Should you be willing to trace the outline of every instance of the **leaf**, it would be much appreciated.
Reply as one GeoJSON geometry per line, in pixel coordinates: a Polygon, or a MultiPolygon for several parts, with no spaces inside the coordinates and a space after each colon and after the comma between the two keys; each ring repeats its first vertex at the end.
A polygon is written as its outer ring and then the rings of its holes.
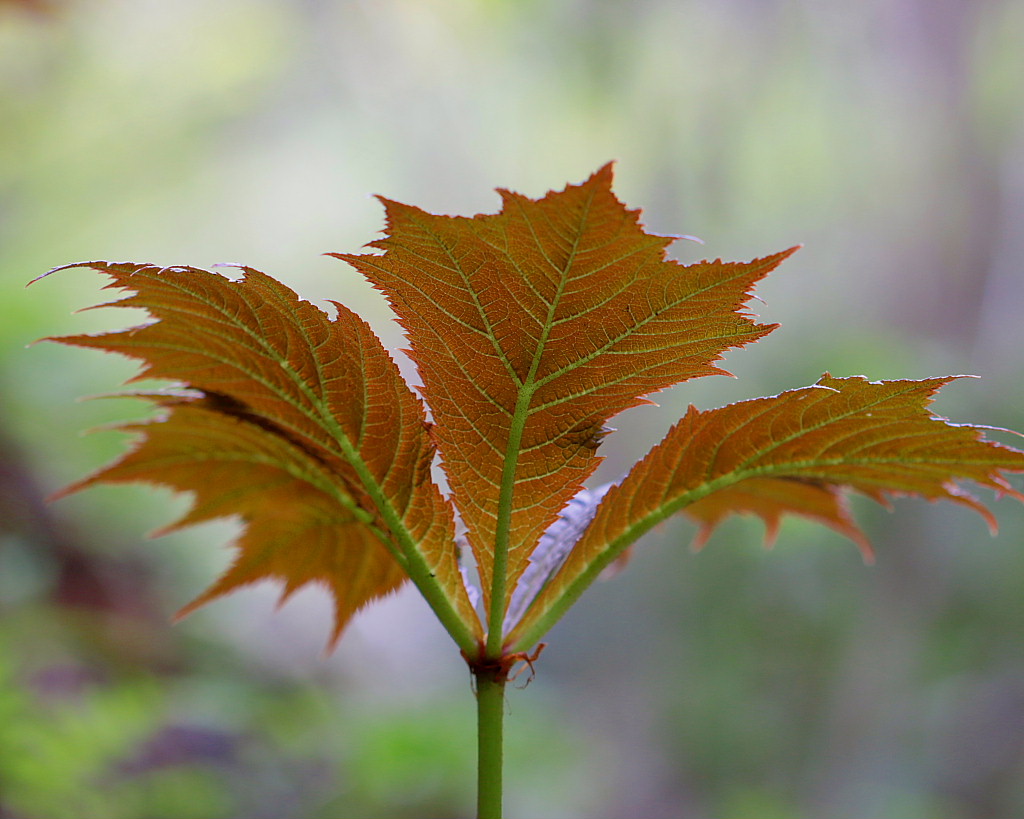
{"type": "Polygon", "coordinates": [[[692,513],[705,526],[697,541],[704,541],[711,528],[730,513],[752,513],[764,518],[771,538],[783,513],[799,514],[825,523],[859,543],[867,555],[871,554],[864,535],[850,517],[840,490],[850,488],[885,504],[891,496],[913,495],[933,501],[948,500],[977,510],[995,530],[995,517],[978,501],[959,487],[957,481],[970,481],[1024,501],[1024,496],[1010,487],[1002,473],[1024,471],[1024,452],[983,439],[983,428],[952,424],[927,410],[936,391],[956,377],[875,382],[860,377],[836,378],[826,374],[817,385],[707,411],[692,408],[628,475],[608,492],[559,573],[546,586],[509,641],[514,646],[531,645],[608,564],[651,527],[682,509],[692,513]]]}
{"type": "Polygon", "coordinates": [[[501,189],[502,210],[470,218],[442,216],[384,199],[387,234],[362,255],[338,254],[385,294],[407,334],[433,424],[368,326],[340,304],[333,319],[270,277],[245,267],[237,281],[195,268],[88,262],[130,295],[112,306],[146,309],[153,321],[127,331],[54,340],[126,354],[144,363],[138,377],[174,381],[185,391],[142,395],[162,413],[157,420],[123,427],[140,439],[125,457],[74,487],[139,480],[194,493],[193,507],[174,527],[233,514],[246,523],[235,565],[187,610],[244,584],[268,577],[284,580],[284,598],[309,581],[329,585],[337,602],[334,641],[356,609],[411,578],[479,676],[505,674],[558,618],[605,569],[623,562],[638,537],[681,510],[699,522],[698,545],[730,514],[754,514],[764,521],[769,544],[787,513],[817,520],[856,542],[869,560],[872,551],[846,505],[851,490],[885,503],[897,494],[952,501],[994,517],[958,484],[967,480],[1023,500],[1003,474],[1024,471],[1024,453],[984,439],[983,428],[950,424],[927,409],[936,391],[954,378],[885,382],[825,376],[814,386],[707,411],[692,408],[619,484],[586,490],[609,419],[659,390],[692,378],[724,372],[715,364],[726,350],[758,340],[775,328],[744,312],[754,285],[797,248],[745,263],[706,261],[685,265],[665,258],[671,238],[649,234],[612,192],[610,164],[583,182],[534,200],[501,189]],[[457,559],[465,543],[477,561],[487,628],[475,609],[477,596],[457,559]],[[448,480],[449,501],[430,478],[435,444],[448,480]]]}
{"type": "Polygon", "coordinates": [[[502,211],[472,218],[439,216],[385,199],[388,237],[370,244],[384,254],[338,255],[361,271],[388,299],[409,337],[454,501],[467,528],[468,539],[478,563],[492,626],[497,625],[534,546],[601,460],[595,454],[609,418],[644,401],[640,397],[687,379],[723,372],[713,364],[726,349],[755,341],[774,329],[740,313],[753,285],[793,250],[743,264],[712,261],[685,266],[664,257],[671,238],[644,233],[636,211],[629,210],[612,195],[610,164],[584,182],[535,200],[501,189],[502,211]]]}
{"type": "Polygon", "coordinates": [[[233,565],[216,583],[178,614],[182,617],[202,605],[241,586],[266,578],[284,580],[283,601],[307,582],[321,582],[331,590],[335,605],[334,645],[352,614],[366,603],[397,588],[408,576],[383,546],[368,514],[358,506],[345,485],[325,465],[283,436],[270,434],[257,424],[215,409],[215,402],[183,398],[158,401],[170,414],[151,423],[122,425],[121,429],[141,436],[138,446],[123,458],[73,487],[71,491],[99,483],[151,482],[194,494],[193,506],[182,519],[157,534],[213,519],[238,515],[247,525],[236,544],[239,553],[233,565]]]}
{"type": "Polygon", "coordinates": [[[285,580],[285,597],[308,581],[324,581],[334,593],[336,607],[335,640],[356,608],[394,589],[405,575],[411,575],[465,648],[475,644],[470,624],[478,622],[464,589],[456,560],[452,509],[429,477],[433,450],[423,408],[368,325],[340,304],[334,320],[267,275],[245,267],[238,281],[195,268],[95,262],[85,265],[113,277],[109,286],[132,294],[106,306],[144,308],[155,321],[122,332],[61,337],[53,341],[117,352],[143,361],[143,368],[132,381],[151,377],[178,382],[197,392],[191,398],[154,398],[168,414],[160,422],[127,426],[143,440],[128,456],[71,489],[103,482],[145,481],[195,493],[195,505],[177,526],[226,515],[240,515],[248,524],[233,567],[186,611],[240,585],[271,576],[285,580]]]}
{"type": "Polygon", "coordinates": [[[582,533],[595,515],[599,502],[611,487],[610,482],[593,490],[581,489],[560,512],[558,517],[546,530],[530,557],[530,564],[522,574],[516,587],[507,611],[505,625],[507,630],[514,626],[538,594],[561,565],[582,533]]]}
{"type": "Polygon", "coordinates": [[[703,548],[717,524],[731,514],[744,513],[758,515],[766,524],[765,544],[769,547],[774,544],[783,514],[797,514],[828,526],[858,544],[866,561],[873,562],[874,556],[869,542],[852,518],[845,495],[839,485],[799,477],[757,478],[746,478],[733,486],[718,490],[686,507],[685,514],[703,524],[693,543],[695,549],[703,548]]]}

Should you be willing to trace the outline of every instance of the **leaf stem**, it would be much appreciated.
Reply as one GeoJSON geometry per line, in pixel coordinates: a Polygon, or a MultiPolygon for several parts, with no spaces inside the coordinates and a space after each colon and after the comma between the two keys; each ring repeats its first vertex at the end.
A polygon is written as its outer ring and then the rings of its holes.
{"type": "Polygon", "coordinates": [[[503,743],[504,691],[508,674],[504,671],[496,672],[493,668],[483,667],[475,670],[478,724],[478,784],[477,819],[501,819],[503,795],[503,743]]]}

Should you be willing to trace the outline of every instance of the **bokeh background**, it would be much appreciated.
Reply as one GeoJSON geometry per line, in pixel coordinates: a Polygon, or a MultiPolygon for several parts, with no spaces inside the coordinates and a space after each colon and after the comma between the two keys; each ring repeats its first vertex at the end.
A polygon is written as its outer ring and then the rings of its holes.
{"type": "MultiPolygon", "coordinates": [[[[123,325],[123,312],[70,313],[101,300],[96,274],[72,271],[25,288],[26,281],[57,265],[92,258],[198,265],[241,261],[270,272],[312,300],[337,298],[367,316],[390,349],[404,343],[381,300],[352,270],[320,253],[357,250],[383,226],[375,192],[443,213],[494,211],[497,185],[538,197],[617,159],[617,191],[655,232],[697,234],[706,244],[677,243],[677,258],[748,258],[803,242],[806,247],[759,288],[761,316],[783,328],[725,362],[736,376],[686,384],[617,419],[597,481],[621,474],[692,402],[703,408],[811,383],[824,371],[891,379],[963,372],[983,377],[948,386],[936,409],[954,420],[1024,429],[1024,4],[1010,0],[605,0],[120,0],[7,1],[0,5],[0,809],[2,819],[228,819],[362,817],[464,817],[473,813],[474,713],[468,673],[454,647],[413,594],[401,594],[359,616],[334,654],[324,656],[330,609],[323,592],[309,589],[275,612],[276,589],[256,586],[171,626],[171,614],[205,587],[230,558],[231,521],[147,542],[145,533],[172,519],[184,500],[143,488],[98,489],[47,505],[44,497],[120,452],[121,435],[81,431],[141,413],[132,400],[75,401],[114,390],[135,368],[113,357],[31,341],[41,336],[123,325]]],[[[1024,508],[1007,498],[994,504],[1003,529],[995,540],[974,513],[904,499],[893,512],[856,502],[879,556],[866,568],[855,547],[824,528],[790,521],[767,553],[756,521],[730,520],[697,556],[688,549],[694,526],[679,519],[649,536],[621,575],[592,589],[551,634],[533,684],[508,696],[508,812],[509,816],[725,819],[998,819],[1024,814],[1024,508]]]]}

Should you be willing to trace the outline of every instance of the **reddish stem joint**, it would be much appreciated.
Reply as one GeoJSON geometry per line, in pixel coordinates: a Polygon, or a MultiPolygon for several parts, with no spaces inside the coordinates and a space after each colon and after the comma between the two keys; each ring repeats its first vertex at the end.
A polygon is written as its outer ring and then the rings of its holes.
{"type": "Polygon", "coordinates": [[[546,643],[539,643],[532,653],[522,651],[503,655],[499,658],[494,659],[481,656],[476,659],[471,659],[462,651],[462,655],[475,678],[487,676],[496,681],[513,681],[518,678],[525,668],[529,667],[530,675],[523,687],[529,684],[535,675],[534,663],[546,647],[546,643]],[[510,676],[511,669],[520,662],[525,664],[510,676]]]}

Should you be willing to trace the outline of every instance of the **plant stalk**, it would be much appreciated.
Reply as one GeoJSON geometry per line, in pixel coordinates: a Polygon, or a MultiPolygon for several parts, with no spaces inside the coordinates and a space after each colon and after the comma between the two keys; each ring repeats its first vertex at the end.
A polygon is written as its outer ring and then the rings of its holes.
{"type": "Polygon", "coordinates": [[[477,819],[501,819],[503,799],[503,741],[504,691],[508,676],[505,670],[498,671],[491,667],[483,667],[474,670],[476,688],[478,723],[478,784],[477,819]]]}

